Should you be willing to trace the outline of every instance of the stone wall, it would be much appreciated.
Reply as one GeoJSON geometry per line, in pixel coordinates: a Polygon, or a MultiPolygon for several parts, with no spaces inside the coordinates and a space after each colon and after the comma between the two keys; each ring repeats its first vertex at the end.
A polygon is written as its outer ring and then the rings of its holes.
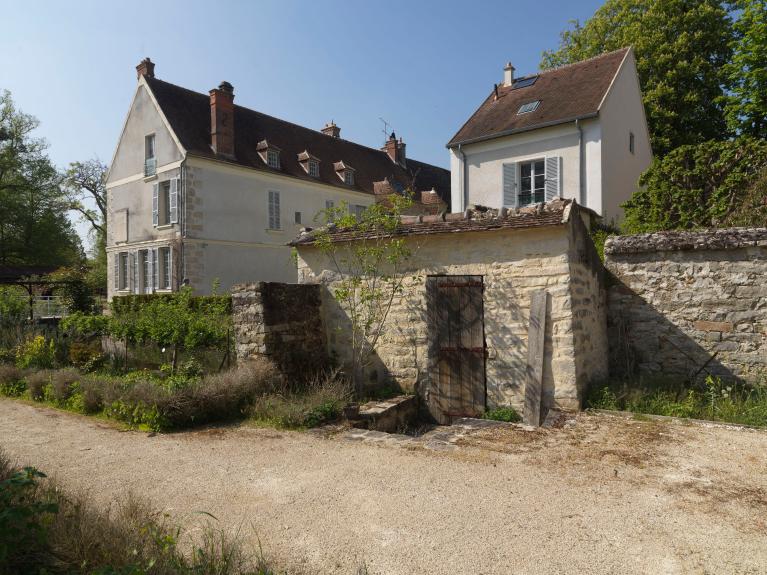
{"type": "Polygon", "coordinates": [[[291,377],[302,378],[310,377],[329,366],[327,348],[320,310],[321,301],[319,285],[296,285],[267,282],[239,284],[232,287],[232,307],[236,357],[239,362],[257,357],[265,357],[273,360],[284,373],[291,377]]]}
{"type": "Polygon", "coordinates": [[[606,265],[613,276],[608,298],[611,375],[638,374],[646,377],[667,376],[699,379],[709,374],[750,381],[764,381],[767,371],[767,229],[729,229],[703,232],[669,232],[610,238],[605,245],[606,265]]]}
{"type": "MultiPolygon", "coordinates": [[[[545,338],[543,384],[543,405],[576,410],[580,406],[581,392],[589,379],[603,376],[604,354],[588,352],[602,361],[576,361],[576,346],[588,350],[606,337],[595,332],[605,327],[600,322],[598,281],[585,262],[574,262],[577,281],[571,284],[572,239],[586,230],[576,216],[572,222],[558,226],[517,230],[499,230],[453,234],[438,234],[406,239],[414,255],[409,261],[402,293],[395,297],[386,327],[367,377],[371,384],[395,382],[405,391],[414,391],[426,398],[430,388],[426,279],[428,275],[483,275],[485,337],[488,350],[486,377],[488,407],[507,405],[522,409],[527,365],[527,339],[531,293],[544,288],[549,294],[545,338]],[[573,317],[573,298],[571,289],[576,289],[578,320],[573,317]],[[581,336],[591,333],[588,342],[581,336]]],[[[323,283],[323,320],[327,329],[329,348],[342,364],[348,360],[349,319],[333,297],[331,291],[339,278],[326,258],[315,246],[299,246],[299,283],[323,283]]]]}

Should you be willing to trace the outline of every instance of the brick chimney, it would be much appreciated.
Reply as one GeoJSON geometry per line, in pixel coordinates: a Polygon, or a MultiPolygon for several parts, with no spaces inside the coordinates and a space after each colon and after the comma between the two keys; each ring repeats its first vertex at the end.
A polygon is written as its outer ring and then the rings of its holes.
{"type": "Polygon", "coordinates": [[[340,138],[340,128],[332,121],[326,124],[321,130],[323,134],[331,136],[335,138],[340,138]]]}
{"type": "Polygon", "coordinates": [[[210,90],[211,128],[211,147],[217,155],[234,158],[234,108],[233,103],[234,97],[233,86],[224,80],[217,88],[210,90]]]}
{"type": "Polygon", "coordinates": [[[147,57],[142,60],[139,65],[136,66],[137,78],[139,79],[143,76],[154,78],[154,72],[155,64],[147,57]]]}
{"type": "Polygon", "coordinates": [[[515,69],[511,62],[507,62],[504,68],[504,80],[503,85],[507,87],[511,86],[513,82],[515,69]]]}
{"type": "Polygon", "coordinates": [[[406,164],[405,144],[400,137],[398,141],[394,132],[393,131],[382,150],[386,152],[392,161],[404,167],[406,164]]]}

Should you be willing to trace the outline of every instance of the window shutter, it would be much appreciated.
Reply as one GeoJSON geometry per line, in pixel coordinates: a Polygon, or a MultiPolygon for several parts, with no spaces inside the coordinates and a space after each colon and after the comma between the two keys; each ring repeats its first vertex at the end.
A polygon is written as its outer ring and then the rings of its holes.
{"type": "Polygon", "coordinates": [[[269,220],[269,228],[275,230],[280,229],[280,201],[279,192],[275,191],[269,191],[269,204],[268,208],[269,220]]]}
{"type": "Polygon", "coordinates": [[[170,223],[178,223],[178,193],[180,181],[179,177],[170,180],[169,205],[169,215],[170,223]]]}
{"type": "Polygon", "coordinates": [[[130,282],[129,289],[134,293],[139,293],[139,281],[138,266],[139,268],[137,253],[135,252],[130,252],[129,257],[129,268],[128,272],[130,275],[130,282]]]}
{"type": "Polygon", "coordinates": [[[561,172],[560,168],[561,156],[550,156],[545,158],[545,201],[550,201],[561,195],[561,172]]]}
{"type": "Polygon", "coordinates": [[[148,281],[145,282],[149,289],[151,290],[156,287],[155,280],[155,257],[156,251],[153,247],[147,250],[147,272],[149,275],[148,281]]]}
{"type": "Polygon", "coordinates": [[[152,207],[152,216],[153,226],[157,227],[159,223],[159,183],[153,184],[152,207]]]}
{"type": "Polygon", "coordinates": [[[113,254],[114,262],[114,271],[113,286],[115,290],[119,290],[120,285],[119,280],[119,276],[120,272],[119,268],[120,262],[120,254],[118,253],[113,254]]]}
{"type": "Polygon", "coordinates": [[[169,276],[167,280],[167,284],[168,288],[173,289],[174,268],[173,267],[173,247],[168,247],[167,255],[168,259],[168,274],[169,276]]]}
{"type": "Polygon", "coordinates": [[[518,202],[517,183],[517,163],[505,163],[503,166],[503,207],[517,207],[518,202]]]}

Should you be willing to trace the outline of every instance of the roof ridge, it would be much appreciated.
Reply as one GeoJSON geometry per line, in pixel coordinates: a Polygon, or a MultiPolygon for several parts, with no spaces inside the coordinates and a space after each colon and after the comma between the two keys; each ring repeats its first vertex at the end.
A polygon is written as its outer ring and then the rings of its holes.
{"type": "MultiPolygon", "coordinates": [[[[384,150],[368,146],[346,139],[325,134],[320,130],[316,130],[285,119],[281,118],[244,106],[238,104],[234,104],[235,107],[256,114],[281,122],[294,126],[300,129],[309,131],[321,136],[335,140],[339,140],[368,151],[376,152],[382,154],[387,154],[384,150]]],[[[206,94],[158,78],[154,77],[150,80],[160,82],[195,95],[207,98],[206,94]]],[[[431,166],[443,170],[450,171],[439,166],[408,157],[407,161],[417,162],[421,164],[431,166]]]]}
{"type": "Polygon", "coordinates": [[[620,52],[625,52],[631,49],[631,45],[605,52],[596,55],[585,59],[544,70],[538,72],[537,75],[545,74],[587,63],[605,57],[613,55],[620,52]]]}

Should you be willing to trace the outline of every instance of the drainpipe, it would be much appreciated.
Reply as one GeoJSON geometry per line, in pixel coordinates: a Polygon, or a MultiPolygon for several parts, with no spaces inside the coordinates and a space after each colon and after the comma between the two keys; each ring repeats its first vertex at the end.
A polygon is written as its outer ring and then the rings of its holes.
{"type": "Polygon", "coordinates": [[[578,196],[578,203],[584,207],[586,204],[584,196],[585,192],[584,187],[584,181],[583,174],[584,170],[583,159],[583,131],[579,119],[575,119],[575,126],[578,131],[579,137],[579,173],[578,196]]]}
{"type": "Polygon", "coordinates": [[[465,171],[466,159],[465,155],[462,150],[462,144],[458,143],[458,153],[460,157],[461,163],[459,176],[460,178],[460,191],[461,205],[458,211],[463,212],[467,204],[465,180],[465,171]]]}
{"type": "Polygon", "coordinates": [[[187,180],[186,175],[186,158],[184,158],[180,165],[180,176],[181,190],[178,201],[178,212],[179,225],[181,232],[181,239],[179,243],[179,256],[180,260],[179,273],[176,279],[177,284],[176,289],[179,290],[181,285],[185,285],[186,281],[185,241],[187,233],[185,213],[186,193],[187,180]]]}

